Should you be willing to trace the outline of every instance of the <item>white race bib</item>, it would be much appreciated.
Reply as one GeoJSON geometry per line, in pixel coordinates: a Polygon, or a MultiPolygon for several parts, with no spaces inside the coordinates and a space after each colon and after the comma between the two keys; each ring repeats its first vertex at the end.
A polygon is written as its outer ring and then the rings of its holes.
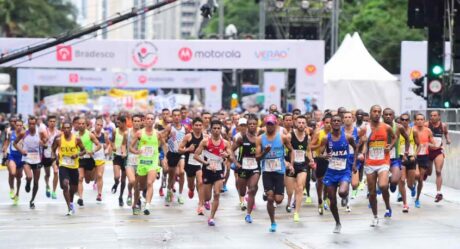
{"type": "Polygon", "coordinates": [[[75,166],[75,159],[71,159],[73,158],[67,156],[63,156],[62,159],[62,166],[75,166]]]}
{"type": "Polygon", "coordinates": [[[145,157],[152,157],[154,154],[154,147],[152,146],[144,146],[142,149],[142,156],[145,157]]]}
{"type": "Polygon", "coordinates": [[[305,150],[294,150],[294,162],[297,163],[304,163],[305,161],[305,150]]]}
{"type": "Polygon", "coordinates": [[[138,155],[134,154],[129,154],[128,157],[128,165],[129,165],[133,166],[138,164],[138,155]]]}
{"type": "Polygon", "coordinates": [[[435,146],[438,147],[440,147],[442,143],[442,137],[433,137],[435,142],[435,146]]]}
{"type": "Polygon", "coordinates": [[[340,158],[334,157],[330,159],[328,167],[331,169],[336,170],[342,170],[346,169],[346,162],[347,162],[346,158],[340,158]]]}
{"type": "Polygon", "coordinates": [[[211,170],[215,169],[215,171],[222,171],[222,161],[220,160],[216,160],[210,159],[209,161],[208,159],[209,166],[207,166],[208,171],[209,170],[211,170]]]}
{"type": "Polygon", "coordinates": [[[265,164],[265,169],[263,169],[267,172],[273,172],[280,171],[281,169],[281,161],[278,157],[277,159],[265,159],[264,166],[265,164]]]}
{"type": "Polygon", "coordinates": [[[100,149],[94,153],[94,160],[105,160],[105,154],[103,148],[100,149]]]}
{"type": "Polygon", "coordinates": [[[428,144],[420,144],[420,150],[418,154],[419,155],[427,155],[428,148],[428,144]]]}
{"type": "Polygon", "coordinates": [[[26,162],[32,164],[37,164],[41,162],[41,160],[39,152],[27,152],[26,162]]]}
{"type": "Polygon", "coordinates": [[[244,157],[242,161],[242,168],[246,170],[253,170],[258,168],[257,162],[255,158],[244,157]]]}
{"type": "Polygon", "coordinates": [[[391,159],[395,159],[396,157],[396,153],[395,155],[396,151],[396,149],[397,148],[393,147],[390,152],[390,157],[391,159]]]}
{"type": "Polygon", "coordinates": [[[385,152],[383,147],[371,147],[369,150],[369,159],[374,160],[381,160],[385,159],[385,152]]]}
{"type": "Polygon", "coordinates": [[[202,164],[196,160],[194,158],[194,154],[190,153],[192,154],[189,154],[188,163],[190,165],[197,166],[201,166],[202,164]]]}

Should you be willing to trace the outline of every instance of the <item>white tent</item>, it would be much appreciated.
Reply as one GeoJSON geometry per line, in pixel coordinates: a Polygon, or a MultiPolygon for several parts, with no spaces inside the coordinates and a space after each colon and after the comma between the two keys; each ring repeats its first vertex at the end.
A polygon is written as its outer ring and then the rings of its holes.
{"type": "Polygon", "coordinates": [[[332,58],[327,62],[324,68],[325,90],[325,108],[332,109],[336,109],[339,107],[344,107],[350,110],[355,109],[362,109],[367,112],[373,104],[380,104],[383,108],[390,107],[398,114],[400,110],[400,88],[398,78],[394,76],[384,69],[370,54],[365,47],[358,33],[354,33],[353,36],[347,35],[339,48],[332,58]]]}

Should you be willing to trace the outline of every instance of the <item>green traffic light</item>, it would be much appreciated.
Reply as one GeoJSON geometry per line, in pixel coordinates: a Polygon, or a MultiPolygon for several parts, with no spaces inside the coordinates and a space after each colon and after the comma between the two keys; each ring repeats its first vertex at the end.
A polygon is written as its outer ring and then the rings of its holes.
{"type": "Polygon", "coordinates": [[[450,108],[450,102],[449,101],[445,101],[444,104],[444,108],[450,108]]]}
{"type": "Polygon", "coordinates": [[[238,98],[238,94],[236,93],[232,93],[232,96],[231,94],[232,99],[237,99],[238,98]]]}
{"type": "Polygon", "coordinates": [[[435,75],[439,75],[443,73],[443,68],[439,65],[435,65],[432,69],[432,73],[435,75]]]}

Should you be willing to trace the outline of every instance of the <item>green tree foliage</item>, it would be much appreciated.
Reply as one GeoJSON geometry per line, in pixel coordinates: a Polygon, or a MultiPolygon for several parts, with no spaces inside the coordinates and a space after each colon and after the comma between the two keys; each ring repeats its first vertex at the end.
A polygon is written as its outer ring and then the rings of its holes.
{"type": "Polygon", "coordinates": [[[396,74],[400,73],[400,63],[401,41],[408,40],[422,40],[426,39],[425,30],[411,29],[407,26],[407,0],[355,0],[353,1],[345,1],[342,5],[342,10],[340,14],[340,34],[341,40],[348,33],[358,32],[368,50],[376,59],[379,63],[389,71],[396,74]]]}
{"type": "Polygon", "coordinates": [[[77,27],[75,20],[76,18],[76,10],[72,4],[68,1],[62,0],[0,0],[0,27],[2,36],[11,37],[48,37],[57,35],[71,30],[77,27]]]}

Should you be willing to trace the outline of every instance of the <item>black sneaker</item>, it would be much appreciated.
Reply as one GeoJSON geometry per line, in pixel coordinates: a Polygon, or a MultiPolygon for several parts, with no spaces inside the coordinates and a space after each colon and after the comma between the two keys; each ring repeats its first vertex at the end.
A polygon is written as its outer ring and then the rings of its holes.
{"type": "Polygon", "coordinates": [[[83,205],[84,207],[84,204],[83,199],[79,198],[81,199],[78,199],[77,204],[82,207],[83,205]]]}
{"type": "Polygon", "coordinates": [[[443,195],[441,194],[437,194],[435,198],[435,202],[437,203],[441,201],[443,199],[443,195]]]}
{"type": "Polygon", "coordinates": [[[119,200],[119,206],[122,207],[124,206],[124,202],[122,197],[120,197],[119,200]]]}
{"type": "Polygon", "coordinates": [[[25,186],[25,190],[28,194],[30,192],[31,188],[31,181],[27,181],[25,186]]]}
{"type": "Polygon", "coordinates": [[[30,209],[35,209],[35,205],[34,202],[31,201],[29,205],[30,209]]]}
{"type": "Polygon", "coordinates": [[[112,194],[115,194],[117,191],[118,184],[115,183],[112,188],[111,190],[112,194]]]}

